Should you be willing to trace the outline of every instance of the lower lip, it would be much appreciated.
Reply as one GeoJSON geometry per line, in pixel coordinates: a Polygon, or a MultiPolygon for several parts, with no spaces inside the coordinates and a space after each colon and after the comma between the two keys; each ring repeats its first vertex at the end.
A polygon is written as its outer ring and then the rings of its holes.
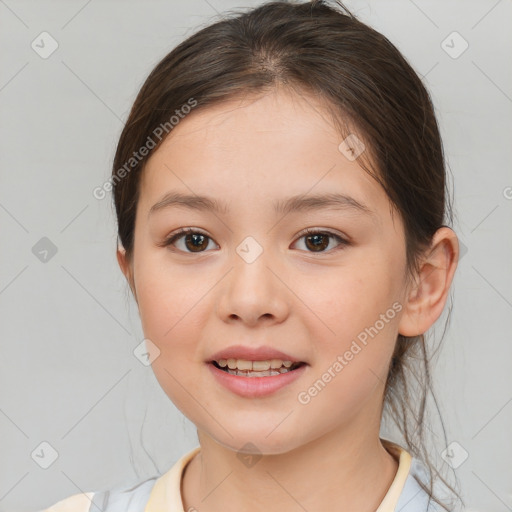
{"type": "Polygon", "coordinates": [[[250,398],[267,396],[272,394],[299,378],[305,370],[307,365],[305,364],[294,370],[277,375],[261,377],[246,377],[234,375],[219,369],[212,362],[207,364],[214,376],[221,384],[234,393],[240,396],[250,398]]]}

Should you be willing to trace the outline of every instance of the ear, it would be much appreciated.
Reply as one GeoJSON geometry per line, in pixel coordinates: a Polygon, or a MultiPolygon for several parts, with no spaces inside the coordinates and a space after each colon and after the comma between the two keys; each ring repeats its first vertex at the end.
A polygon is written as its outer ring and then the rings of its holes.
{"type": "Polygon", "coordinates": [[[410,287],[399,326],[398,332],[404,336],[411,337],[425,333],[435,322],[443,311],[458,262],[459,252],[459,246],[457,237],[453,230],[443,226],[434,235],[430,247],[422,257],[419,271],[416,275],[415,281],[410,287]]]}
{"type": "Polygon", "coordinates": [[[118,248],[116,252],[117,260],[120,268],[122,272],[127,280],[133,294],[136,302],[137,302],[136,290],[133,278],[133,273],[131,263],[126,256],[126,252],[122,245],[118,245],[118,248]]]}

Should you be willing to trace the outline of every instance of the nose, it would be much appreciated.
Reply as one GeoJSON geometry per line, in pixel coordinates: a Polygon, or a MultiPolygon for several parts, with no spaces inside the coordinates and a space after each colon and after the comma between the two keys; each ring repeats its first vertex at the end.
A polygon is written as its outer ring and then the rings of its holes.
{"type": "Polygon", "coordinates": [[[256,260],[249,263],[235,253],[233,260],[233,268],[222,282],[223,286],[219,290],[220,296],[217,302],[217,313],[224,322],[231,323],[239,322],[251,327],[261,324],[269,325],[283,322],[288,316],[291,297],[285,285],[286,280],[275,263],[264,251],[256,260]]]}

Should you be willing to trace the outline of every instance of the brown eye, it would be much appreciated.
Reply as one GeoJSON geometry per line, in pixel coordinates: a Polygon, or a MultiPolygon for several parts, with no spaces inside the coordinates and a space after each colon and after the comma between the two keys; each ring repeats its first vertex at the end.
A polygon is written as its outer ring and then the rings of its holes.
{"type": "Polygon", "coordinates": [[[201,232],[190,229],[184,229],[171,236],[164,242],[164,246],[175,245],[180,251],[192,253],[205,252],[205,250],[208,246],[211,238],[201,232]],[[178,242],[181,242],[181,247],[178,247],[178,242]]]}
{"type": "Polygon", "coordinates": [[[333,233],[315,230],[307,230],[298,240],[304,239],[306,243],[304,243],[307,252],[312,252],[321,253],[339,249],[349,244],[348,242],[338,235],[333,233]],[[332,240],[336,240],[338,242],[338,246],[327,250],[332,240]]]}
{"type": "Polygon", "coordinates": [[[309,235],[306,236],[306,246],[316,252],[321,251],[327,248],[329,244],[329,236],[320,232],[319,234],[309,235]]]}
{"type": "Polygon", "coordinates": [[[207,239],[206,235],[199,234],[185,234],[184,239],[186,248],[191,250],[191,252],[200,252],[208,246],[208,242],[204,243],[207,239]]]}

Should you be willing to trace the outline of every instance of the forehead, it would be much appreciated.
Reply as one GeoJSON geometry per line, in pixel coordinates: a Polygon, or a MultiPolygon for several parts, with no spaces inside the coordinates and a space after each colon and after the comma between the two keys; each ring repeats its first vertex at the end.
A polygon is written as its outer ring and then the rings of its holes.
{"type": "Polygon", "coordinates": [[[167,191],[176,190],[186,193],[219,197],[229,202],[239,200],[258,203],[260,199],[275,199],[309,193],[348,193],[361,202],[388,207],[388,201],[380,185],[360,167],[357,160],[349,159],[339,148],[344,139],[332,122],[326,104],[314,96],[281,90],[254,97],[239,98],[193,111],[180,121],[161,145],[146,162],[141,182],[141,206],[147,210],[167,191]]]}

